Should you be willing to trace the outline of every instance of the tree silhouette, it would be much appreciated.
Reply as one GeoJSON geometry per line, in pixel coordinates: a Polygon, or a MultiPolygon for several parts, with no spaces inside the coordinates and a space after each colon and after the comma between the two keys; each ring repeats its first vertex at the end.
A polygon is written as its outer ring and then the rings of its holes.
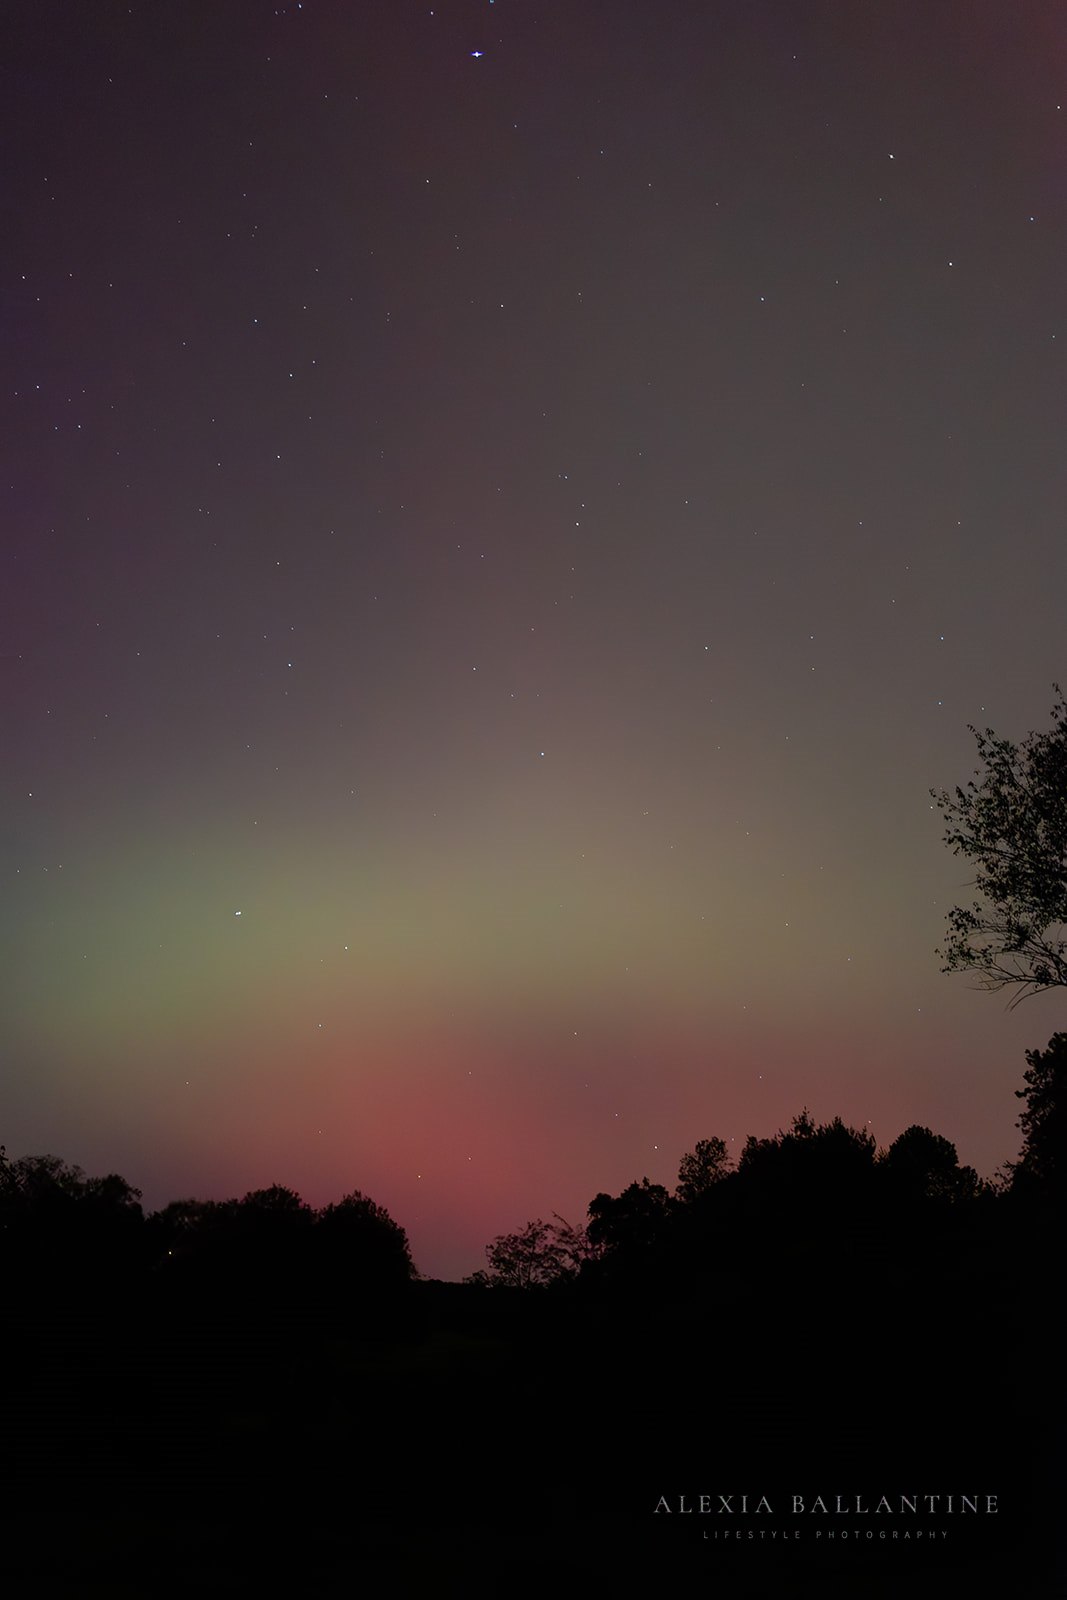
{"type": "Polygon", "coordinates": [[[1026,1051],[1028,1069],[1024,1074],[1025,1089],[1015,1091],[1016,1097],[1026,1101],[1026,1109],[1020,1116],[1017,1124],[1025,1139],[1018,1162],[1010,1164],[1014,1186],[1023,1192],[1036,1192],[1061,1204],[1067,1197],[1067,1033],[1057,1032],[1044,1051],[1026,1051]]]}
{"type": "Polygon", "coordinates": [[[876,1142],[870,1132],[849,1127],[837,1116],[828,1124],[817,1125],[805,1109],[794,1118],[790,1128],[769,1139],[747,1138],[738,1165],[738,1177],[745,1192],[777,1207],[783,1203],[840,1206],[868,1187],[874,1170],[876,1142]]]}
{"type": "Polygon", "coordinates": [[[959,1165],[957,1150],[951,1141],[923,1126],[912,1125],[899,1136],[880,1159],[880,1169],[899,1196],[915,1199],[959,1200],[973,1198],[982,1186],[973,1168],[959,1165]]]}
{"type": "Polygon", "coordinates": [[[233,1213],[234,1237],[242,1257],[249,1265],[270,1264],[276,1266],[292,1257],[306,1241],[314,1224],[314,1213],[296,1192],[276,1183],[267,1188],[248,1192],[237,1205],[233,1213]]]}
{"type": "Polygon", "coordinates": [[[135,1270],[143,1246],[144,1222],[139,1191],[117,1174],[88,1178],[82,1169],[50,1154],[8,1159],[5,1152],[0,1162],[0,1247],[9,1265],[21,1275],[57,1283],[76,1279],[111,1282],[135,1270]]]}
{"type": "Polygon", "coordinates": [[[541,1288],[577,1277],[584,1263],[595,1258],[597,1249],[584,1228],[574,1226],[555,1213],[552,1221],[533,1220],[515,1233],[499,1236],[485,1249],[490,1271],[475,1273],[469,1281],[493,1287],[541,1288]]]}
{"type": "Polygon", "coordinates": [[[714,1137],[697,1142],[694,1150],[683,1155],[679,1167],[676,1199],[685,1204],[691,1203],[707,1192],[728,1174],[731,1164],[727,1145],[721,1138],[714,1137]]]}
{"type": "Polygon", "coordinates": [[[1016,988],[1011,1007],[1027,996],[1067,981],[1067,702],[1057,685],[1051,730],[1030,734],[1021,744],[972,727],[982,766],[965,788],[931,792],[947,824],[944,839],[954,852],[976,863],[974,886],[982,897],[967,907],[954,907],[948,914],[949,937],[940,953],[944,972],[976,972],[981,989],[1016,988]]]}
{"type": "Polygon", "coordinates": [[[25,1209],[57,1208],[65,1201],[74,1201],[82,1194],[86,1180],[84,1170],[50,1154],[25,1156],[9,1163],[10,1182],[25,1209]]]}
{"type": "Polygon", "coordinates": [[[644,1177],[641,1181],[632,1183],[616,1198],[600,1192],[589,1204],[588,1235],[594,1246],[609,1251],[633,1252],[647,1250],[661,1239],[671,1206],[671,1198],[666,1188],[644,1177]]]}
{"type": "Polygon", "coordinates": [[[333,1270],[350,1274],[362,1284],[390,1285],[408,1282],[415,1274],[406,1233],[392,1218],[386,1209],[356,1190],[317,1213],[314,1232],[319,1255],[333,1270]]]}
{"type": "Polygon", "coordinates": [[[241,1200],[211,1201],[184,1200],[172,1202],[149,1219],[157,1265],[171,1275],[218,1283],[222,1286],[282,1283],[343,1298],[362,1289],[388,1289],[416,1277],[405,1232],[381,1206],[357,1190],[316,1212],[292,1189],[275,1185],[247,1193],[241,1200]]]}

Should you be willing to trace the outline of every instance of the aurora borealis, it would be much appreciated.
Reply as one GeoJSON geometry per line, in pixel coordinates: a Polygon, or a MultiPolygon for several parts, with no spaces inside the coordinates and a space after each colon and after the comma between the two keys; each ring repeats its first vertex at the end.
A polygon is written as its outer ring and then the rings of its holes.
{"type": "Polygon", "coordinates": [[[802,1108],[869,1126],[883,1145],[915,1121],[945,1133],[984,1175],[1013,1154],[1022,1055],[1063,1024],[1054,994],[1014,1010],[938,972],[944,912],[966,892],[928,792],[972,773],[971,722],[1016,737],[1043,725],[1064,669],[1065,24],[1041,4],[492,0],[479,4],[27,4],[7,8],[3,302],[5,312],[1,1141],[125,1175],[154,1204],[284,1182],[318,1205],[357,1187],[390,1209],[426,1274],[469,1273],[491,1236],[647,1176],[668,1184],[697,1138],[772,1133],[802,1108]]]}

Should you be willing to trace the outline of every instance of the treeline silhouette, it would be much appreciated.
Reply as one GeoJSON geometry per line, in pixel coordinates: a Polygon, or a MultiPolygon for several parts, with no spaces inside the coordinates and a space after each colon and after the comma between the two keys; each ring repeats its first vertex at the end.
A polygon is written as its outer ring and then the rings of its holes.
{"type": "MultiPolygon", "coordinates": [[[[573,1226],[557,1215],[498,1238],[487,1248],[488,1266],[465,1281],[476,1287],[531,1288],[610,1281],[649,1269],[693,1279],[745,1254],[761,1234],[786,1250],[799,1229],[833,1228],[835,1237],[873,1244],[885,1235],[915,1245],[946,1229],[957,1234],[1017,1217],[1030,1229],[1061,1218],[1067,1184],[1067,1033],[1058,1033],[1044,1051],[1027,1051],[1021,1114],[1022,1152],[989,1182],[961,1163],[950,1139],[914,1124],[881,1151],[870,1131],[849,1126],[839,1117],[818,1125],[805,1109],[773,1137],[748,1137],[735,1164],[723,1138],[704,1138],[682,1157],[674,1192],[644,1176],[613,1196],[600,1192],[591,1200],[585,1224],[573,1226]]],[[[0,1145],[0,1268],[8,1285],[35,1283],[42,1291],[83,1284],[111,1287],[142,1274],[177,1285],[183,1294],[302,1293],[394,1290],[417,1279],[405,1230],[379,1205],[357,1190],[316,1211],[292,1189],[276,1184],[227,1201],[179,1199],[146,1217],[138,1190],[117,1173],[95,1178],[52,1154],[11,1159],[0,1145]]]]}
{"type": "Polygon", "coordinates": [[[414,1269],[406,1234],[385,1209],[356,1190],[322,1209],[312,1210],[294,1190],[277,1184],[225,1201],[178,1200],[145,1217],[140,1192],[117,1173],[94,1178],[52,1154],[11,1160],[0,1146],[0,1268],[7,1283],[48,1296],[73,1291],[115,1291],[144,1279],[183,1296],[209,1295],[229,1301],[250,1296],[347,1298],[352,1292],[386,1292],[412,1280],[414,1269]]]}
{"type": "Polygon", "coordinates": [[[979,1179],[973,1168],[960,1165],[954,1144],[924,1127],[911,1126],[885,1151],[878,1151],[874,1137],[837,1119],[818,1126],[805,1109],[782,1131],[770,1138],[748,1138],[735,1168],[722,1138],[704,1139],[682,1158],[675,1192],[644,1177],[614,1196],[599,1192],[589,1204],[587,1225],[576,1227],[557,1215],[548,1224],[539,1219],[513,1235],[499,1236],[487,1249],[489,1267],[467,1280],[485,1288],[558,1288],[567,1283],[602,1283],[650,1274],[693,1285],[730,1265],[737,1268],[757,1244],[774,1240],[785,1255],[799,1226],[811,1232],[832,1226],[838,1239],[847,1238],[867,1249],[885,1247],[890,1240],[930,1240],[930,1228],[964,1233],[1008,1191],[979,1179]]]}
{"type": "Polygon", "coordinates": [[[403,1228],[359,1191],[317,1211],[278,1184],[229,1201],[177,1201],[146,1217],[137,1190],[117,1174],[95,1179],[53,1156],[0,1158],[0,1356],[9,1379],[5,1410],[5,1513],[18,1535],[5,1545],[8,1576],[33,1575],[43,1592],[151,1593],[160,1550],[184,1593],[255,1573],[309,1596],[361,1580],[400,1593],[406,1584],[521,1568],[534,1587],[566,1568],[594,1585],[616,1570],[654,1580],[689,1564],[747,1594],[924,1594],[1045,1592],[1057,1555],[1050,1540],[1064,1406],[1051,1344],[1064,1232],[1067,1033],[1027,1055],[1019,1157],[989,1182],[961,1163],[949,1139],[914,1125],[881,1151],[868,1131],[799,1114],[773,1138],[748,1138],[735,1162],[722,1138],[706,1136],[682,1157],[673,1191],[646,1178],[592,1200],[582,1222],[538,1219],[488,1245],[486,1269],[460,1285],[418,1276],[403,1228]],[[1002,1511],[943,1547],[849,1551],[806,1543],[753,1560],[739,1547],[709,1556],[682,1522],[652,1515],[660,1495],[754,1492],[784,1505],[792,1494],[880,1492],[998,1494],[1002,1511]],[[270,1560],[240,1536],[249,1516],[271,1526],[270,1560]],[[81,1537],[48,1539],[59,1517],[81,1537]]]}

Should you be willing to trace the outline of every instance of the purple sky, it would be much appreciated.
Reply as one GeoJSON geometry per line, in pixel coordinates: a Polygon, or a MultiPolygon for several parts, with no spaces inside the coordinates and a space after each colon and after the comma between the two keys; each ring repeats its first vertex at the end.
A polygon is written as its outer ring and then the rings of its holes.
{"type": "Polygon", "coordinates": [[[360,1187],[406,1227],[420,1269],[449,1277],[474,1270],[488,1238],[646,1175],[667,1184],[698,1137],[773,1133],[803,1107],[870,1127],[883,1145],[914,1121],[946,1134],[984,1175],[1014,1154],[1023,1054],[1065,1023],[1055,994],[1015,1010],[940,973],[934,947],[971,874],[945,850],[928,790],[971,775],[973,722],[1016,737],[1045,726],[1064,658],[1065,22],[1041,4],[498,0],[487,4],[15,3],[5,16],[3,240],[3,871],[0,1135],[13,1155],[52,1150],[92,1171],[119,1169],[153,1204],[286,1182],[318,1205],[360,1187]]]}

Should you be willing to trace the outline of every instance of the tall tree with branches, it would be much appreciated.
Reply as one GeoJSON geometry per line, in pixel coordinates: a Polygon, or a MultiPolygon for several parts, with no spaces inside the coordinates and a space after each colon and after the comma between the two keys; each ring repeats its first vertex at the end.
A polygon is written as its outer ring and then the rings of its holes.
{"type": "Polygon", "coordinates": [[[955,906],[948,914],[948,939],[939,951],[945,972],[968,971],[977,975],[979,987],[990,990],[1014,989],[1011,1008],[1028,996],[1056,986],[1067,986],[1067,701],[1057,684],[1050,730],[1030,734],[1020,744],[972,726],[981,765],[965,788],[930,791],[946,823],[944,839],[953,852],[971,861],[977,870],[973,885],[980,897],[967,906],[955,906]]]}

